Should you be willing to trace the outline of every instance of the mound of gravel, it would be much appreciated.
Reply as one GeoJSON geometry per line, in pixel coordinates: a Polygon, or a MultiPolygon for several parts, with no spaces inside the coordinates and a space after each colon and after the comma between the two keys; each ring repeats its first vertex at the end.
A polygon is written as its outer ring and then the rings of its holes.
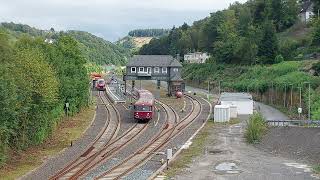
{"type": "Polygon", "coordinates": [[[256,144],[256,147],[264,151],[277,155],[288,158],[313,164],[320,164],[320,128],[314,128],[292,127],[279,127],[275,128],[271,128],[263,138],[259,144],[256,144]]]}

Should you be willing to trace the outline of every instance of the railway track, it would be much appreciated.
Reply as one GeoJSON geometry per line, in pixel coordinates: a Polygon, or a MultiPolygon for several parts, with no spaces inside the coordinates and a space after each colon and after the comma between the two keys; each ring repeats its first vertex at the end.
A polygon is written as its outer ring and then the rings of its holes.
{"type": "Polygon", "coordinates": [[[101,104],[105,107],[107,114],[107,120],[103,129],[99,134],[91,145],[86,150],[82,155],[73,161],[49,179],[69,179],[81,169],[89,162],[98,156],[100,151],[108,146],[115,139],[120,128],[120,115],[116,108],[111,104],[109,100],[103,92],[99,92],[99,97],[101,101],[101,104]]]}
{"type": "Polygon", "coordinates": [[[180,121],[177,119],[179,118],[175,110],[171,107],[160,102],[161,106],[164,108],[167,113],[168,118],[170,121],[157,135],[144,146],[128,157],[126,159],[109,170],[98,176],[94,179],[119,179],[124,176],[128,174],[145,163],[150,158],[173,138],[182,132],[186,128],[195,121],[202,111],[202,107],[200,102],[194,98],[190,96],[185,96],[190,100],[192,104],[192,108],[190,113],[180,121]]]}

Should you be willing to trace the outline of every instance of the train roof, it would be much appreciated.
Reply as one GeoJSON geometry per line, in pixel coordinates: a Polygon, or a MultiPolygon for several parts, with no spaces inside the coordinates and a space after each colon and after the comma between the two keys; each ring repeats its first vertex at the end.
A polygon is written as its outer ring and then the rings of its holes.
{"type": "Polygon", "coordinates": [[[154,97],[152,93],[150,91],[146,90],[138,90],[139,98],[136,102],[135,105],[147,105],[149,106],[154,104],[154,97]]]}

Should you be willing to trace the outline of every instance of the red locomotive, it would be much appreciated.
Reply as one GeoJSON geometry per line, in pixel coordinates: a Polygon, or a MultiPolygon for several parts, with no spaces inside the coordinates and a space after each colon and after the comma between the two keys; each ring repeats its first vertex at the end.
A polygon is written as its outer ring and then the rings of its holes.
{"type": "Polygon", "coordinates": [[[105,91],[106,90],[106,86],[105,81],[104,79],[98,79],[96,85],[96,89],[100,91],[105,91]]]}
{"type": "Polygon", "coordinates": [[[146,90],[139,90],[138,93],[138,100],[135,102],[134,107],[134,118],[138,120],[148,121],[149,120],[153,118],[154,110],[154,97],[152,93],[146,90]]]}

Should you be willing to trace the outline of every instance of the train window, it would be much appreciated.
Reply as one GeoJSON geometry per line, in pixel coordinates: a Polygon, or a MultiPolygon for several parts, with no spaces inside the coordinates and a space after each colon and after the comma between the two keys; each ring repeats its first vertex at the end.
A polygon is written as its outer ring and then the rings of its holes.
{"type": "Polygon", "coordinates": [[[131,67],[131,73],[136,73],[136,67],[131,67]]]}
{"type": "Polygon", "coordinates": [[[134,106],[134,109],[137,111],[151,111],[151,107],[149,106],[134,106]]]}

